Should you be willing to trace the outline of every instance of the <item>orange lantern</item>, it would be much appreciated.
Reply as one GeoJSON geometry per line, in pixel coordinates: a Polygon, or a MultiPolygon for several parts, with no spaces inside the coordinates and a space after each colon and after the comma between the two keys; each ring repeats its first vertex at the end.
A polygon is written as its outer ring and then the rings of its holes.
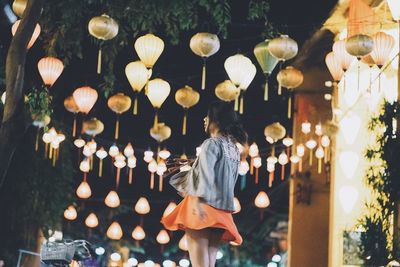
{"type": "Polygon", "coordinates": [[[159,244],[164,245],[168,243],[169,243],[170,239],[170,238],[166,230],[161,230],[157,236],[156,239],[159,244]]]}
{"type": "Polygon", "coordinates": [[[106,197],[105,199],[105,203],[108,207],[113,208],[117,208],[120,204],[120,199],[116,191],[110,191],[106,197]]]}
{"type": "Polygon", "coordinates": [[[90,228],[94,228],[98,226],[99,222],[97,217],[94,213],[90,213],[86,219],[85,222],[86,226],[90,228]]]}
{"type": "Polygon", "coordinates": [[[84,87],[77,88],[73,93],[73,97],[79,109],[79,111],[86,114],[90,112],[97,100],[98,96],[98,94],[96,90],[88,86],[84,86],[84,87]]]}
{"type": "Polygon", "coordinates": [[[145,197],[140,197],[135,206],[135,210],[138,214],[143,215],[148,214],[150,211],[150,205],[148,201],[145,197]]]}
{"type": "Polygon", "coordinates": [[[143,240],[146,236],[146,235],[142,227],[140,226],[136,226],[132,233],[132,238],[133,238],[138,241],[143,240]]]}
{"type": "Polygon", "coordinates": [[[53,57],[45,57],[41,59],[40,59],[38,63],[38,69],[43,81],[46,86],[50,86],[50,88],[54,84],[61,74],[64,68],[64,64],[63,63],[60,59],[53,57]]]}
{"type": "Polygon", "coordinates": [[[390,54],[394,47],[395,42],[394,38],[390,35],[383,32],[378,32],[372,36],[374,45],[373,49],[370,55],[379,68],[382,68],[390,59],[390,54]]]}
{"type": "Polygon", "coordinates": [[[76,191],[77,196],[82,199],[86,199],[90,197],[92,193],[91,194],[91,189],[89,185],[86,181],[85,179],[84,179],[79,186],[76,191]]]}
{"type": "MultiPolygon", "coordinates": [[[[30,40],[27,46],[28,49],[32,47],[39,36],[41,31],[41,28],[39,24],[36,24],[34,31],[30,40]]],[[[19,24],[21,20],[17,20],[13,25],[11,29],[12,35],[14,36],[18,28],[19,24]]]]}
{"type": "Polygon", "coordinates": [[[110,97],[107,102],[108,106],[111,110],[117,114],[115,130],[115,140],[118,140],[119,132],[119,115],[125,112],[130,109],[131,103],[131,99],[127,96],[126,96],[122,93],[118,93],[115,95],[110,97]]]}
{"type": "Polygon", "coordinates": [[[123,234],[122,228],[118,222],[113,222],[109,227],[106,234],[107,234],[107,237],[113,240],[120,240],[122,238],[123,234]]]}

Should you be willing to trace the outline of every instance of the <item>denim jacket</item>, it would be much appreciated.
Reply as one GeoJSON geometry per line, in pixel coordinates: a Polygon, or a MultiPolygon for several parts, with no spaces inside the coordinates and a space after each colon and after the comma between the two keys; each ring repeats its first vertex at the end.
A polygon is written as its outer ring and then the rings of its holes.
{"type": "Polygon", "coordinates": [[[170,183],[178,192],[198,197],[206,203],[215,208],[228,211],[234,211],[234,189],[238,174],[238,168],[240,161],[240,153],[235,143],[229,137],[223,136],[206,139],[201,146],[201,151],[190,170],[185,172],[181,172],[175,175],[171,178],[170,183]]]}

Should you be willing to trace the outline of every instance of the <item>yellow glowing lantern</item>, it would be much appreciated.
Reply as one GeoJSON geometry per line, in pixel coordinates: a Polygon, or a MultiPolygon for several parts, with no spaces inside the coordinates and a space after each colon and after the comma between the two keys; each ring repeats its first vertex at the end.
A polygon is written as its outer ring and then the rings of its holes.
{"type": "Polygon", "coordinates": [[[158,123],[156,126],[150,129],[150,133],[151,137],[157,141],[159,143],[161,143],[171,137],[171,128],[163,123],[158,123]]]}
{"type": "Polygon", "coordinates": [[[22,18],[27,5],[28,0],[14,0],[14,1],[12,5],[12,9],[15,14],[19,17],[22,18]]]}
{"type": "Polygon", "coordinates": [[[270,200],[268,196],[264,191],[260,191],[256,197],[254,202],[256,206],[256,207],[261,208],[267,208],[270,204],[270,200]]]}
{"type": "Polygon", "coordinates": [[[86,219],[85,218],[85,223],[87,227],[92,228],[94,228],[98,226],[99,222],[97,217],[94,213],[90,213],[86,219]]]}
{"type": "Polygon", "coordinates": [[[112,223],[107,230],[106,235],[107,233],[107,237],[113,240],[120,240],[122,238],[123,234],[122,228],[121,227],[119,223],[115,221],[115,222],[112,223]]]}
{"type": "Polygon", "coordinates": [[[204,90],[206,85],[206,59],[211,56],[215,54],[219,50],[220,46],[220,42],[218,36],[214,34],[205,32],[201,32],[196,34],[191,38],[190,43],[190,47],[193,52],[194,53],[199,56],[202,57],[203,61],[202,76],[201,89],[204,90]]]}
{"type": "Polygon", "coordinates": [[[64,68],[64,66],[63,62],[59,59],[54,57],[45,57],[41,59],[40,59],[38,63],[38,69],[41,76],[45,85],[51,87],[59,77],[61,74],[64,68]]]}
{"type": "Polygon", "coordinates": [[[163,217],[165,217],[172,213],[176,207],[177,206],[175,202],[170,202],[163,213],[163,217]]]}
{"type": "MultiPolygon", "coordinates": [[[[39,24],[36,24],[34,31],[30,40],[27,46],[28,49],[32,47],[36,41],[40,34],[41,30],[41,28],[39,24]]],[[[22,20],[17,20],[13,25],[11,29],[12,35],[14,36],[16,32],[21,21],[22,20]]]]}
{"type": "Polygon", "coordinates": [[[104,125],[101,121],[96,118],[91,118],[91,119],[83,121],[82,126],[82,131],[86,134],[92,137],[94,137],[100,134],[104,131],[104,125]]]}
{"type": "Polygon", "coordinates": [[[108,106],[111,110],[117,114],[115,130],[115,140],[118,140],[119,134],[119,116],[130,108],[131,104],[131,99],[127,96],[126,96],[122,93],[118,93],[115,95],[110,97],[107,102],[108,106]]]}
{"type": "Polygon", "coordinates": [[[111,208],[115,208],[119,207],[120,203],[120,199],[116,191],[110,191],[106,197],[105,200],[106,207],[107,206],[111,208]]]}
{"type": "Polygon", "coordinates": [[[325,62],[330,73],[332,77],[335,82],[339,82],[343,76],[344,74],[341,64],[338,57],[336,56],[334,52],[331,52],[327,54],[325,58],[325,62]]]}
{"type": "MultiPolygon", "coordinates": [[[[117,22],[106,14],[102,14],[104,15],[94,17],[90,20],[88,24],[88,28],[90,35],[91,35],[96,38],[104,41],[112,39],[117,35],[119,30],[119,26],[117,22]]],[[[98,53],[98,58],[97,73],[100,74],[101,72],[101,65],[102,51],[100,46],[98,53]]]]}
{"type": "Polygon", "coordinates": [[[96,90],[88,86],[84,86],[84,87],[77,88],[73,93],[73,97],[79,109],[79,111],[86,114],[90,112],[97,100],[98,96],[98,94],[96,90]]]}
{"type": "Polygon", "coordinates": [[[83,139],[79,138],[75,140],[74,139],[74,144],[77,148],[81,148],[84,147],[85,143],[85,141],[83,139]]]}
{"type": "Polygon", "coordinates": [[[138,214],[143,215],[148,214],[150,211],[150,205],[148,201],[145,197],[140,197],[135,206],[135,210],[138,214]]]}
{"type": "Polygon", "coordinates": [[[135,42],[134,47],[140,59],[145,65],[148,69],[152,69],[154,65],[162,53],[164,49],[164,43],[162,39],[150,33],[145,35],[138,38],[135,42]]]}
{"type": "Polygon", "coordinates": [[[154,121],[154,125],[155,127],[158,123],[158,111],[161,107],[164,102],[167,98],[170,93],[171,88],[168,82],[158,78],[155,79],[151,80],[150,80],[148,84],[148,90],[147,97],[148,97],[156,112],[155,114],[154,121]]]}
{"type": "Polygon", "coordinates": [[[285,127],[278,122],[275,122],[265,127],[264,132],[264,134],[268,142],[273,143],[274,143],[281,139],[285,137],[286,133],[286,131],[285,127]]]}
{"type": "Polygon", "coordinates": [[[378,67],[381,68],[390,60],[390,54],[394,47],[395,41],[394,37],[393,37],[389,34],[387,34],[383,32],[377,32],[379,33],[375,33],[372,37],[374,46],[372,51],[370,55],[378,67]]]}
{"type": "Polygon", "coordinates": [[[292,90],[300,86],[303,82],[304,77],[301,71],[291,66],[289,66],[280,71],[277,76],[277,80],[279,83],[278,91],[280,91],[283,86],[289,90],[288,109],[288,118],[291,118],[292,98],[292,93],[291,95],[292,90]]]}
{"type": "Polygon", "coordinates": [[[188,109],[192,107],[198,103],[200,98],[200,94],[191,87],[186,85],[185,87],[178,90],[177,91],[175,95],[175,99],[178,104],[183,107],[184,111],[183,125],[182,130],[182,135],[186,135],[188,109]]]}
{"type": "Polygon", "coordinates": [[[280,61],[285,61],[293,58],[297,55],[298,51],[298,47],[297,42],[286,35],[280,35],[282,36],[272,39],[268,44],[268,49],[272,56],[276,58],[280,61]]]}
{"type": "Polygon", "coordinates": [[[96,155],[99,159],[99,177],[102,177],[103,159],[107,157],[108,154],[102,146],[96,153],[96,155]]]}
{"type": "Polygon", "coordinates": [[[163,176],[165,172],[166,170],[167,172],[167,168],[165,163],[164,160],[162,160],[158,163],[157,167],[156,172],[159,176],[159,191],[162,192],[163,188],[163,176]]]}
{"type": "Polygon", "coordinates": [[[86,199],[90,197],[92,193],[89,185],[85,180],[81,182],[81,183],[78,187],[76,191],[77,196],[82,199],[86,199]]]}
{"type": "Polygon", "coordinates": [[[233,101],[239,97],[241,91],[239,87],[235,86],[231,80],[226,80],[223,82],[218,84],[215,89],[215,95],[221,100],[226,102],[230,102],[233,101]]]}
{"type": "Polygon", "coordinates": [[[276,57],[272,56],[268,49],[268,44],[270,40],[268,39],[256,45],[253,51],[256,58],[259,64],[262,69],[265,76],[264,98],[265,101],[269,100],[268,99],[268,77],[269,77],[276,66],[278,62],[278,60],[276,57]]]}
{"type": "Polygon", "coordinates": [[[132,233],[132,238],[133,238],[138,241],[143,240],[146,236],[146,235],[143,228],[140,226],[136,226],[132,233]]]}
{"type": "Polygon", "coordinates": [[[158,234],[156,238],[157,242],[162,245],[168,244],[170,242],[170,238],[166,230],[161,230],[158,234]]]}
{"type": "Polygon", "coordinates": [[[79,167],[80,171],[81,171],[85,173],[89,172],[90,168],[90,167],[88,159],[84,159],[83,162],[82,160],[79,167]]]}
{"type": "Polygon", "coordinates": [[[68,96],[64,101],[64,106],[66,109],[68,111],[74,114],[74,117],[72,131],[72,137],[75,137],[76,135],[76,115],[79,111],[79,108],[76,103],[73,97],[74,96],[68,96]]]}
{"type": "Polygon", "coordinates": [[[234,197],[234,210],[233,214],[236,214],[240,212],[241,210],[241,206],[240,202],[238,198],[234,197]]]}
{"type": "Polygon", "coordinates": [[[76,219],[77,217],[77,212],[74,206],[72,205],[71,205],[64,211],[64,215],[65,219],[69,220],[71,221],[76,219]]]}
{"type": "Polygon", "coordinates": [[[181,250],[186,251],[188,251],[188,245],[186,233],[180,240],[178,244],[178,246],[181,250]]]}
{"type": "Polygon", "coordinates": [[[133,113],[135,115],[137,115],[138,109],[138,93],[140,93],[148,81],[149,77],[150,79],[150,74],[144,63],[138,60],[138,61],[131,62],[126,66],[125,71],[126,76],[135,94],[133,113]]]}

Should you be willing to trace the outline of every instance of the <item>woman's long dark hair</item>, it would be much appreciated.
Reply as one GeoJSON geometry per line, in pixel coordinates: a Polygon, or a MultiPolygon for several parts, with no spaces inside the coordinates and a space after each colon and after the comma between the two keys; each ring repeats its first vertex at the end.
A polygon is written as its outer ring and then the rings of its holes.
{"type": "Polygon", "coordinates": [[[232,138],[237,142],[241,143],[244,146],[247,142],[248,136],[241,123],[239,118],[237,114],[234,110],[232,104],[220,101],[218,101],[210,104],[208,111],[208,115],[209,125],[213,123],[217,125],[222,135],[228,136],[232,138]]]}

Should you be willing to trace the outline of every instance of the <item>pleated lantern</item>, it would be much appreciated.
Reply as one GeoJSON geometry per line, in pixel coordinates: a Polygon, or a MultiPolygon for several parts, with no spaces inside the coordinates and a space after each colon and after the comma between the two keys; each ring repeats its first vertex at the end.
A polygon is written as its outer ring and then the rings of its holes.
{"type": "Polygon", "coordinates": [[[201,32],[196,34],[191,38],[190,43],[190,47],[194,54],[198,55],[198,56],[202,57],[203,61],[202,76],[201,89],[204,90],[206,85],[206,59],[211,56],[215,54],[219,50],[220,46],[220,42],[218,36],[214,34],[205,32],[201,32]]]}
{"type": "Polygon", "coordinates": [[[120,175],[121,169],[125,167],[126,165],[126,159],[122,153],[119,153],[118,155],[114,157],[114,165],[117,169],[116,178],[116,188],[118,191],[120,180],[120,175]]]}
{"type": "Polygon", "coordinates": [[[370,36],[363,34],[356,34],[346,39],[345,44],[346,51],[351,55],[357,57],[359,60],[364,56],[368,54],[373,50],[374,44],[373,40],[370,36]]]}
{"type": "Polygon", "coordinates": [[[349,67],[356,57],[349,54],[346,49],[346,42],[343,40],[337,40],[333,45],[332,49],[335,55],[335,56],[340,63],[340,65],[344,72],[346,72],[349,67]]]}
{"type": "Polygon", "coordinates": [[[292,90],[300,86],[303,82],[304,77],[301,71],[291,66],[289,66],[284,69],[283,69],[278,73],[277,78],[279,85],[279,87],[284,87],[288,89],[290,94],[288,100],[288,118],[291,118],[292,96],[292,90]]]}
{"type": "Polygon", "coordinates": [[[387,34],[383,32],[378,32],[372,36],[373,42],[373,49],[370,55],[378,67],[381,68],[390,60],[390,54],[394,47],[395,41],[394,37],[392,37],[392,35],[387,34]]]}
{"type": "MultiPolygon", "coordinates": [[[[30,40],[28,43],[27,48],[29,49],[33,46],[40,34],[41,30],[41,28],[39,24],[36,24],[34,31],[30,40]]],[[[11,29],[12,35],[14,36],[18,28],[19,24],[21,20],[17,20],[13,25],[11,29]]]]}
{"type": "Polygon", "coordinates": [[[107,102],[108,106],[112,111],[116,113],[117,119],[116,117],[115,134],[115,140],[118,140],[119,134],[119,116],[123,113],[127,111],[128,111],[131,106],[131,99],[127,96],[126,96],[122,93],[118,93],[115,95],[110,97],[107,102]]]}
{"type": "Polygon", "coordinates": [[[12,5],[12,9],[15,14],[19,17],[22,18],[27,5],[28,0],[14,0],[12,5]]]}
{"type": "Polygon", "coordinates": [[[87,227],[92,228],[94,228],[98,226],[99,222],[97,217],[94,213],[90,213],[86,219],[85,218],[85,223],[87,227]]]}
{"type": "Polygon", "coordinates": [[[158,123],[158,111],[161,107],[164,102],[167,98],[170,93],[171,88],[168,82],[162,79],[158,78],[151,80],[148,83],[148,91],[147,96],[153,106],[155,110],[154,123],[155,127],[158,123]]]}
{"type": "Polygon", "coordinates": [[[226,102],[230,102],[233,101],[239,97],[240,93],[240,88],[234,85],[231,80],[226,80],[223,82],[218,84],[215,89],[215,95],[221,100],[226,102]]]}
{"type": "Polygon", "coordinates": [[[91,119],[83,121],[82,129],[84,133],[92,137],[94,137],[100,134],[104,131],[104,125],[101,121],[96,118],[91,118],[91,119]]]}
{"type": "Polygon", "coordinates": [[[268,77],[269,77],[276,66],[278,62],[277,58],[271,55],[268,48],[268,44],[271,40],[267,39],[265,41],[261,42],[255,46],[253,52],[265,76],[264,98],[265,101],[269,100],[268,99],[268,77]]]}
{"type": "Polygon", "coordinates": [[[297,42],[286,35],[280,35],[282,36],[272,39],[268,44],[268,49],[272,56],[273,56],[280,61],[285,61],[293,58],[297,55],[298,51],[298,47],[297,42]]]}
{"type": "Polygon", "coordinates": [[[112,223],[107,230],[106,235],[107,233],[107,237],[113,240],[120,240],[122,238],[123,234],[122,228],[121,227],[119,223],[115,221],[115,222],[112,223]]]}
{"type": "Polygon", "coordinates": [[[146,68],[150,70],[150,76],[152,72],[151,70],[162,53],[164,49],[164,43],[162,39],[155,35],[150,33],[145,35],[138,38],[135,42],[134,46],[135,50],[139,57],[141,61],[145,64],[146,68]]]}
{"type": "Polygon", "coordinates": [[[138,95],[142,90],[148,81],[149,77],[150,79],[150,74],[144,63],[138,60],[138,61],[131,62],[126,66],[125,71],[126,76],[135,94],[134,104],[133,109],[133,114],[137,116],[138,110],[138,95]]]}
{"type": "Polygon", "coordinates": [[[325,58],[325,62],[330,73],[332,77],[335,82],[339,82],[343,76],[344,72],[340,63],[340,61],[333,51],[329,53],[328,53],[325,58]]]}
{"type": "Polygon", "coordinates": [[[64,101],[64,106],[66,110],[74,114],[74,117],[72,131],[72,137],[75,137],[76,135],[76,115],[79,111],[79,108],[76,103],[73,97],[74,96],[68,96],[64,101]]]}
{"type": "Polygon", "coordinates": [[[73,98],[79,109],[79,111],[86,114],[90,112],[97,100],[98,96],[98,94],[96,90],[88,86],[84,86],[84,87],[77,88],[73,93],[73,98]]]}
{"type": "Polygon", "coordinates": [[[63,62],[59,59],[54,57],[45,57],[41,59],[40,59],[38,63],[38,69],[43,81],[46,86],[50,86],[51,87],[59,77],[63,71],[64,67],[64,66],[63,62]]]}
{"type": "MultiPolygon", "coordinates": [[[[90,20],[88,24],[88,28],[90,35],[91,35],[97,39],[102,40],[104,41],[113,39],[118,33],[119,29],[119,26],[117,22],[112,18],[105,14],[102,14],[104,15],[94,17],[90,20]]],[[[100,45],[98,52],[98,54],[97,73],[100,74],[101,72],[102,50],[100,45]]]]}
{"type": "Polygon", "coordinates": [[[175,99],[178,104],[183,107],[184,111],[183,125],[182,130],[182,135],[186,135],[188,109],[192,107],[198,103],[200,98],[200,94],[191,87],[186,85],[185,87],[178,90],[177,91],[175,95],[175,99]]]}

